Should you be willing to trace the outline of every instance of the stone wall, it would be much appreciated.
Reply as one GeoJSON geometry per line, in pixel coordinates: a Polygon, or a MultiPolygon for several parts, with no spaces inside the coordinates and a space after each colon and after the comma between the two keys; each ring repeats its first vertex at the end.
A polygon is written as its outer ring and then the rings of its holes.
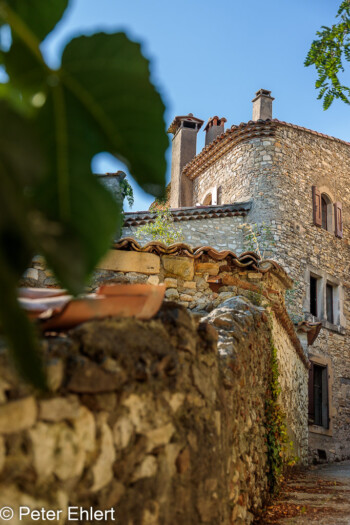
{"type": "Polygon", "coordinates": [[[272,338],[277,351],[277,357],[279,364],[279,382],[281,391],[279,401],[286,415],[286,422],[287,430],[292,446],[293,454],[300,459],[305,465],[308,461],[308,369],[298,356],[290,344],[290,340],[289,335],[272,311],[272,338]]]}
{"type": "MultiPolygon", "coordinates": [[[[111,319],[83,324],[70,332],[68,337],[52,337],[42,342],[50,392],[42,396],[18,380],[9,363],[3,347],[0,354],[0,506],[11,506],[15,509],[14,525],[33,522],[28,518],[18,519],[18,506],[25,505],[32,509],[63,509],[57,523],[65,523],[67,506],[99,509],[105,512],[116,508],[116,522],[131,525],[151,525],[248,524],[266,496],[268,463],[265,438],[265,401],[269,385],[270,339],[267,319],[263,308],[253,306],[247,299],[236,297],[209,314],[208,322],[198,324],[183,307],[170,303],[164,305],[154,320],[142,322],[131,319],[111,319]],[[217,332],[213,327],[226,330],[230,341],[219,341],[219,353],[217,349],[217,332]]],[[[80,523],[92,522],[81,518],[80,523]]]]}
{"type": "MultiPolygon", "coordinates": [[[[184,242],[194,247],[199,246],[210,246],[221,250],[228,249],[233,251],[238,254],[244,250],[242,231],[241,227],[245,219],[239,215],[235,217],[224,217],[186,220],[172,224],[175,231],[181,229],[184,242]]],[[[132,237],[139,240],[142,244],[154,240],[149,236],[144,235],[140,237],[136,237],[136,233],[137,227],[124,227],[122,233],[122,237],[132,237]]]]}
{"type": "Polygon", "coordinates": [[[324,288],[327,281],[336,287],[336,321],[332,324],[326,320],[325,306],[318,319],[323,322],[323,329],[312,350],[313,355],[327,363],[329,369],[330,429],[310,425],[310,457],[316,459],[325,453],[328,460],[350,458],[350,442],[348,438],[350,431],[350,289],[349,277],[350,191],[349,185],[350,145],[301,128],[286,126],[282,123],[277,125],[271,137],[250,138],[234,146],[207,168],[203,168],[194,182],[195,199],[199,199],[214,184],[221,186],[222,202],[227,203],[253,198],[252,209],[245,221],[260,226],[264,222],[268,224],[273,240],[269,244],[269,256],[280,263],[294,280],[294,289],[288,300],[289,311],[295,320],[312,319],[310,312],[309,289],[310,271],[321,278],[324,288]],[[342,202],[344,239],[335,238],[334,229],[329,231],[316,227],[313,223],[312,190],[313,184],[333,202],[342,202]]]}

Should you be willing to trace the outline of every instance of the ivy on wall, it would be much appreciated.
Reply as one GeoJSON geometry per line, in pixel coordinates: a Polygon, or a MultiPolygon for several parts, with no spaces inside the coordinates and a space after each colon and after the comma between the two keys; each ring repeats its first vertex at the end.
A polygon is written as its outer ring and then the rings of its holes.
{"type": "Polygon", "coordinates": [[[270,373],[270,379],[265,402],[266,430],[266,434],[268,453],[268,463],[269,469],[268,474],[269,488],[271,493],[277,492],[283,477],[283,472],[286,465],[292,466],[299,460],[292,455],[293,443],[288,438],[287,430],[285,420],[285,415],[278,400],[281,390],[279,379],[279,374],[277,352],[271,332],[272,324],[270,321],[270,346],[271,350],[270,373]]]}

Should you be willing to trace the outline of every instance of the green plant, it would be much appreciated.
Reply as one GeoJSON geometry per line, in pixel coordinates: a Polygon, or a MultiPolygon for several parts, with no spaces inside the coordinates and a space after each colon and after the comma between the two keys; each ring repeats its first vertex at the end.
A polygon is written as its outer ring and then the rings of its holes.
{"type": "Polygon", "coordinates": [[[132,207],[134,203],[134,197],[133,190],[131,186],[128,181],[124,178],[124,179],[120,181],[121,194],[122,198],[122,202],[123,202],[125,198],[126,198],[130,207],[132,207]]]}
{"type": "Polygon", "coordinates": [[[263,286],[261,282],[259,286],[259,291],[255,292],[256,291],[248,290],[247,293],[247,297],[251,303],[255,305],[256,306],[260,306],[262,305],[263,297],[263,293],[262,295],[263,290],[263,286]]]}
{"type": "Polygon", "coordinates": [[[253,223],[245,223],[241,225],[243,232],[245,246],[248,251],[252,251],[256,253],[261,259],[265,259],[265,254],[270,251],[276,244],[274,240],[272,232],[271,227],[264,222],[260,224],[253,223]]]}
{"type": "Polygon", "coordinates": [[[20,371],[25,378],[43,388],[44,379],[33,328],[18,305],[16,297],[17,282],[34,254],[42,253],[63,286],[75,294],[82,291],[87,278],[106,251],[120,223],[120,206],[91,172],[91,160],[99,152],[109,152],[126,162],[134,179],[147,191],[160,197],[164,192],[165,154],[168,144],[163,115],[165,109],[160,96],[149,80],[149,65],[141,53],[139,44],[130,41],[124,33],[110,34],[101,33],[74,38],[65,47],[59,69],[52,70],[45,61],[41,52],[41,43],[60,20],[68,4],[68,0],[0,0],[0,25],[11,29],[11,44],[9,50],[1,45],[0,60],[9,80],[0,86],[0,115],[2,124],[0,132],[0,312],[1,326],[20,371]]]}
{"type": "Polygon", "coordinates": [[[318,99],[323,99],[323,109],[325,110],[329,108],[335,98],[341,100],[347,104],[350,104],[350,87],[343,85],[339,78],[339,74],[344,71],[343,58],[350,63],[350,0],[342,0],[336,16],[341,20],[330,27],[324,26],[316,34],[318,38],[313,41],[304,63],[306,67],[314,65],[319,75],[314,86],[319,90],[318,99]]]}
{"type": "Polygon", "coordinates": [[[272,323],[270,319],[270,347],[271,351],[270,362],[270,373],[269,386],[266,395],[265,407],[266,427],[266,433],[269,469],[268,474],[269,486],[271,493],[277,492],[281,481],[285,465],[292,466],[299,460],[292,453],[294,443],[289,440],[285,421],[285,415],[279,402],[279,396],[281,392],[281,388],[279,382],[279,374],[277,352],[272,335],[272,323]]]}
{"type": "Polygon", "coordinates": [[[171,213],[168,208],[164,208],[166,209],[156,210],[156,216],[153,222],[148,223],[140,227],[136,231],[136,235],[138,238],[142,237],[146,235],[150,235],[153,240],[158,240],[168,245],[173,243],[182,241],[184,238],[183,233],[181,228],[179,226],[176,230],[174,226],[174,221],[171,213]]]}

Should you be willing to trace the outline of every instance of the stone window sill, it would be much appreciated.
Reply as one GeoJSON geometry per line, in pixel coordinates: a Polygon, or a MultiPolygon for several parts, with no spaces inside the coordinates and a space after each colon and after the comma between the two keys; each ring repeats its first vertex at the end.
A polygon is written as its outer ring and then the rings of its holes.
{"type": "Polygon", "coordinates": [[[321,426],[310,424],[309,425],[309,432],[317,434],[319,434],[331,437],[333,436],[332,428],[331,427],[331,422],[330,424],[330,428],[327,429],[321,426]]]}
{"type": "Polygon", "coordinates": [[[343,335],[345,334],[345,327],[331,323],[328,321],[324,319],[322,321],[321,319],[322,325],[323,327],[329,330],[339,333],[343,335]]]}

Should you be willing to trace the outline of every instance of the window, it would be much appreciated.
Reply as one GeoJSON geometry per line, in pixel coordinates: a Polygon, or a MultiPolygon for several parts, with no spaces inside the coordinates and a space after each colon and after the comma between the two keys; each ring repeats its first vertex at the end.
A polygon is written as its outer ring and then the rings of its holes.
{"type": "Polygon", "coordinates": [[[315,225],[333,234],[339,238],[343,238],[342,204],[339,202],[332,202],[332,200],[327,193],[320,188],[313,186],[312,189],[313,213],[313,221],[315,225]]]}
{"type": "Polygon", "coordinates": [[[317,302],[317,278],[312,276],[310,276],[310,312],[313,316],[317,317],[318,315],[317,302]]]}
{"type": "Polygon", "coordinates": [[[329,430],[329,406],[328,383],[328,365],[322,365],[311,362],[311,365],[309,373],[309,423],[329,430]]]}
{"type": "Polygon", "coordinates": [[[334,313],[333,286],[327,282],[326,287],[326,315],[327,321],[328,321],[333,324],[334,324],[334,313]]]}
{"type": "Polygon", "coordinates": [[[212,196],[213,195],[209,194],[205,197],[203,204],[204,205],[212,205],[212,196]]]}
{"type": "Polygon", "coordinates": [[[201,199],[201,205],[206,205],[204,206],[213,205],[217,205],[217,187],[215,186],[207,190],[203,197],[201,199]]]}
{"type": "Polygon", "coordinates": [[[327,202],[324,195],[322,195],[321,198],[322,219],[322,228],[326,230],[328,229],[327,226],[327,202]]]}
{"type": "Polygon", "coordinates": [[[344,291],[340,280],[324,271],[309,266],[306,270],[305,275],[306,288],[303,306],[303,310],[306,315],[306,319],[313,321],[317,320],[322,321],[324,327],[337,332],[343,333],[346,325],[346,320],[343,312],[344,304],[344,291]]]}

